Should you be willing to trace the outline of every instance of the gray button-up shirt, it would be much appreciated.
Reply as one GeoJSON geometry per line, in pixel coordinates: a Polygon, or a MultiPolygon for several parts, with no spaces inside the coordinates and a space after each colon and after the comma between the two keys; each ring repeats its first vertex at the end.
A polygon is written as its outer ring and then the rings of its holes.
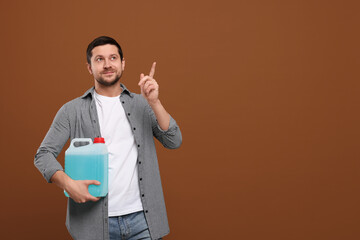
{"type": "MultiPolygon", "coordinates": [[[[174,119],[170,115],[170,124],[168,130],[165,131],[161,129],[157,122],[155,114],[144,98],[139,94],[135,94],[129,91],[125,86],[121,84],[123,90],[120,96],[120,100],[122,104],[134,135],[135,142],[138,148],[138,179],[142,204],[152,239],[157,239],[162,237],[169,233],[169,229],[158,164],[153,135],[161,142],[164,147],[171,149],[178,148],[182,142],[182,136],[179,128],[174,119]]],[[[51,178],[56,171],[63,171],[63,167],[56,159],[68,139],[79,138],[90,138],[101,137],[100,130],[95,101],[93,96],[94,92],[94,86],[82,96],[64,104],[57,113],[50,128],[36,153],[34,161],[35,165],[47,181],[51,182],[51,178]]],[[[105,240],[109,239],[108,220],[108,195],[96,202],[77,203],[70,198],[68,199],[66,221],[66,225],[69,232],[74,239],[83,240],[105,240]]]]}

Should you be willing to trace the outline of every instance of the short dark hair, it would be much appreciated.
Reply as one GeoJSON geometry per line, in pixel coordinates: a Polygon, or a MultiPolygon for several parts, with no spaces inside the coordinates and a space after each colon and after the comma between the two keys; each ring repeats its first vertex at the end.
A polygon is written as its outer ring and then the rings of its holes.
{"type": "Polygon", "coordinates": [[[87,55],[87,61],[90,65],[91,61],[92,53],[92,49],[98,46],[109,44],[114,45],[118,48],[118,51],[120,55],[121,61],[123,60],[123,53],[121,48],[119,44],[113,38],[106,36],[100,36],[95,39],[88,45],[86,53],[87,55]]]}

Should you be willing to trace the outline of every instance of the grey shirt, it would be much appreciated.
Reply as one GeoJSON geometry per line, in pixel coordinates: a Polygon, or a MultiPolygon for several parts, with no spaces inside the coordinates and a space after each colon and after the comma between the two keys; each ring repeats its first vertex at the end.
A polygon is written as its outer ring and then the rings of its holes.
{"type": "MultiPolygon", "coordinates": [[[[179,128],[174,119],[170,115],[170,124],[168,130],[165,131],[161,129],[157,122],[155,114],[145,99],[139,94],[135,94],[131,92],[121,83],[123,90],[120,96],[120,100],[122,104],[131,127],[138,150],[138,179],[141,199],[146,219],[149,227],[151,238],[156,239],[163,237],[169,233],[169,229],[159,170],[154,140],[154,136],[161,142],[164,147],[171,149],[178,148],[182,142],[182,136],[179,128]]],[[[64,104],[57,113],[50,128],[36,153],[34,161],[35,165],[47,181],[51,182],[51,178],[56,171],[63,171],[63,167],[56,159],[68,139],[79,138],[90,138],[101,137],[99,124],[94,96],[94,86],[82,96],[64,104]]],[[[105,240],[109,239],[108,225],[108,195],[96,202],[77,203],[70,198],[68,199],[66,221],[66,227],[73,238],[77,240],[105,240]]]]}

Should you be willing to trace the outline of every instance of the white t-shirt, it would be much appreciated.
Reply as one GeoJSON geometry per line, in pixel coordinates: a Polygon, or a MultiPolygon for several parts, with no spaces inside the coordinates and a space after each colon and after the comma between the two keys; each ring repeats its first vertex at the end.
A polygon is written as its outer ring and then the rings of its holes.
{"type": "Polygon", "coordinates": [[[108,97],[97,94],[96,91],[94,93],[99,121],[101,135],[104,139],[109,153],[109,182],[108,205],[108,212],[109,216],[119,216],[143,210],[142,203],[141,203],[138,179],[137,161],[138,155],[137,149],[131,127],[123,109],[119,96],[115,97],[108,97]]]}

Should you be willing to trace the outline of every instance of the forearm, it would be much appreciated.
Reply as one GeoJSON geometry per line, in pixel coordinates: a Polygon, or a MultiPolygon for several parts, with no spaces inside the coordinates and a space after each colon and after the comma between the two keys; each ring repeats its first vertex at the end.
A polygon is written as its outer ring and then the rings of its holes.
{"type": "Polygon", "coordinates": [[[54,183],[60,188],[64,190],[67,189],[67,188],[69,184],[72,179],[63,171],[57,171],[51,178],[51,182],[54,183]]]}
{"type": "Polygon", "coordinates": [[[157,121],[162,130],[166,131],[167,130],[168,130],[170,122],[170,116],[161,103],[159,99],[153,103],[149,103],[152,109],[155,114],[157,121]]]}
{"type": "Polygon", "coordinates": [[[35,156],[34,160],[34,164],[46,180],[47,182],[51,183],[51,177],[58,171],[63,170],[63,168],[59,162],[56,159],[53,153],[49,152],[48,148],[47,147],[43,147],[41,146],[38,150],[35,156]]]}

